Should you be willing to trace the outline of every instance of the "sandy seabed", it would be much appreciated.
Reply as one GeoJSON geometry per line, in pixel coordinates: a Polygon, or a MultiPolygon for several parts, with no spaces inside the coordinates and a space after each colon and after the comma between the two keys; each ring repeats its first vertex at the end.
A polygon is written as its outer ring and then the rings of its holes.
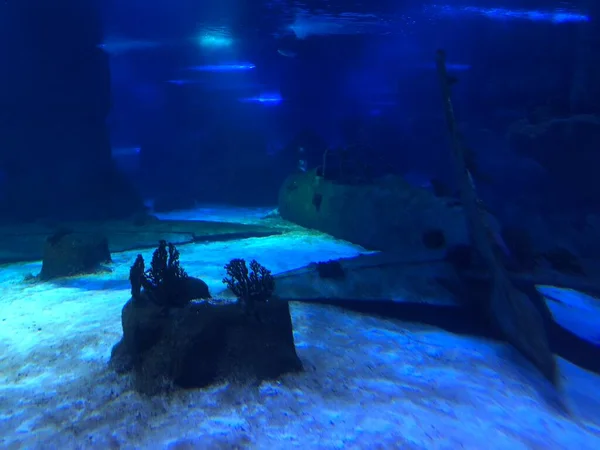
{"type": "MultiPolygon", "coordinates": [[[[294,449],[568,449],[600,449],[600,377],[559,359],[564,386],[560,396],[568,411],[558,409],[548,386],[522,365],[506,345],[473,337],[455,335],[429,326],[361,315],[329,306],[291,303],[295,342],[306,371],[256,386],[217,385],[207,389],[183,391],[147,399],[132,390],[130,377],[116,375],[107,366],[111,348],[121,337],[120,310],[129,297],[128,271],[138,252],[113,254],[112,273],[65,279],[56,283],[24,284],[23,276],[40,271],[40,262],[0,267],[0,448],[13,449],[294,449]]],[[[223,265],[233,257],[256,258],[275,273],[303,266],[310,262],[360,254],[364,249],[317,233],[298,230],[279,236],[222,243],[181,245],[181,263],[191,275],[203,278],[214,293],[222,289],[223,265]]],[[[143,251],[144,258],[150,258],[152,251],[143,251]]]]}

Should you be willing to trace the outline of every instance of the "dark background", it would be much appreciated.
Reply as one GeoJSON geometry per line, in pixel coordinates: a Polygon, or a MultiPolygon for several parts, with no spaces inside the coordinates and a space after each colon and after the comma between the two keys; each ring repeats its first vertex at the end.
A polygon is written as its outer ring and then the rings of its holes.
{"type": "MultiPolygon", "coordinates": [[[[35,220],[48,217],[101,219],[131,216],[142,209],[142,199],[154,198],[166,204],[186,206],[195,201],[239,205],[274,205],[281,181],[297,167],[301,146],[311,167],[317,165],[325,148],[356,146],[358,158],[367,159],[382,172],[401,173],[419,186],[434,177],[451,185],[450,153],[434,64],[435,50],[445,48],[450,62],[470,66],[469,70],[456,70],[455,104],[463,135],[476,155],[483,180],[481,190],[499,215],[507,203],[522,202],[541,210],[561,208],[576,215],[597,209],[599,188],[593,169],[597,152],[591,150],[580,156],[573,142],[595,149],[600,140],[597,126],[569,136],[568,142],[550,138],[542,156],[510,139],[511,126],[520,121],[535,124],[600,112],[599,34],[596,19],[599,7],[591,0],[566,4],[591,15],[587,23],[558,23],[470,13],[460,6],[487,6],[489,1],[448,2],[445,10],[414,1],[373,1],[367,7],[351,2],[326,2],[330,25],[325,34],[298,39],[290,29],[302,9],[305,15],[323,13],[324,2],[149,0],[8,0],[0,5],[0,211],[6,220],[35,220]],[[198,36],[208,28],[226,26],[233,40],[230,48],[206,49],[198,44],[198,36]],[[235,72],[194,72],[188,67],[235,62],[251,62],[255,69],[235,72]],[[266,94],[279,94],[282,102],[274,104],[256,101],[266,94]]],[[[563,2],[499,0],[494,6],[508,9],[547,10],[566,7],[563,2]]]]}

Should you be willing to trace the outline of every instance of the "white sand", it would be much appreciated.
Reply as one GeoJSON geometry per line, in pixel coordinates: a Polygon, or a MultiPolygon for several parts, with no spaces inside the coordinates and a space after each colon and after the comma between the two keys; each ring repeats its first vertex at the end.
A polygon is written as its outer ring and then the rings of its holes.
{"type": "MultiPolygon", "coordinates": [[[[565,389],[561,396],[571,409],[569,414],[560,413],[547,398],[548,389],[533,372],[518,366],[507,346],[470,337],[456,336],[434,328],[365,316],[326,306],[292,304],[297,349],[306,369],[304,373],[285,376],[281,380],[244,388],[225,385],[152,398],[142,397],[131,390],[129,378],[117,376],[106,367],[110,351],[121,335],[120,310],[129,297],[128,272],[137,252],[114,254],[113,273],[73,278],[54,283],[30,285],[21,282],[25,274],[39,272],[40,263],[10,265],[0,269],[0,449],[132,449],[137,448],[168,449],[294,449],[512,449],[600,449],[600,378],[560,360],[565,389]]],[[[182,264],[190,274],[204,279],[214,293],[221,289],[222,267],[232,257],[256,258],[275,273],[302,266],[309,262],[356,255],[361,248],[314,233],[295,231],[285,236],[180,247],[182,264]]],[[[228,214],[231,221],[241,214],[248,218],[247,211],[228,214]]],[[[152,251],[145,251],[148,261],[152,251]]]]}

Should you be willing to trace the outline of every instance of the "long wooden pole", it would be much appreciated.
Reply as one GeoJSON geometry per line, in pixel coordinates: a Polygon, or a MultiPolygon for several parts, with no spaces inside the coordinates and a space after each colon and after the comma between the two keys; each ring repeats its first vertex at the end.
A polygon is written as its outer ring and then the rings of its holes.
{"type": "Polygon", "coordinates": [[[444,51],[438,50],[436,57],[436,64],[443,96],[444,109],[447,123],[451,137],[462,204],[464,209],[471,242],[474,248],[480,255],[492,279],[492,292],[485,309],[490,312],[491,318],[508,341],[534,364],[548,380],[557,386],[559,381],[556,362],[550,349],[543,319],[541,314],[529,297],[514,286],[507,274],[490,229],[487,217],[483,208],[483,204],[479,198],[471,175],[466,164],[464,147],[459,136],[451,96],[451,85],[455,80],[449,77],[446,66],[446,56],[444,51]]]}

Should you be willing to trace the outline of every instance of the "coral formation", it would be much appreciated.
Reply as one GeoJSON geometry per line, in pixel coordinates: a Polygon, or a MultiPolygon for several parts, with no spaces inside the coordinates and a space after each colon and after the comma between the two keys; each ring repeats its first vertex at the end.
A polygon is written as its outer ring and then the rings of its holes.
{"type": "Polygon", "coordinates": [[[244,259],[234,259],[224,266],[227,272],[228,277],[223,278],[223,282],[229,288],[242,304],[247,312],[253,312],[257,303],[265,302],[271,298],[275,289],[275,281],[270,271],[253,259],[250,263],[250,272],[244,259]]]}
{"type": "Polygon", "coordinates": [[[156,304],[167,307],[181,307],[194,299],[206,299],[211,297],[207,285],[202,280],[189,276],[180,265],[179,259],[180,253],[172,243],[161,240],[152,257],[150,269],[145,270],[145,264],[142,255],[138,255],[130,270],[131,293],[133,299],[139,299],[143,293],[156,304]]]}
{"type": "Polygon", "coordinates": [[[141,295],[142,281],[145,275],[145,263],[143,258],[141,254],[138,254],[136,259],[133,265],[131,266],[129,279],[131,286],[131,292],[132,298],[137,298],[141,295]]]}

